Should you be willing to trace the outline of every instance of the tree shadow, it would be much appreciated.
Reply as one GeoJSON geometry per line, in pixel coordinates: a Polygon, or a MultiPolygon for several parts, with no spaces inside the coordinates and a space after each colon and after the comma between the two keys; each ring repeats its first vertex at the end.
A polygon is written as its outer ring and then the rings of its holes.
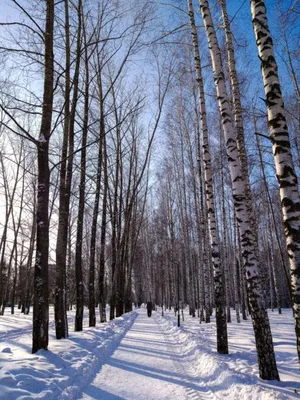
{"type": "Polygon", "coordinates": [[[84,392],[87,395],[94,399],[101,400],[101,399],[110,400],[124,400],[124,398],[99,388],[91,384],[84,392]]]}
{"type": "Polygon", "coordinates": [[[142,375],[151,378],[161,380],[184,387],[190,390],[194,390],[198,392],[206,392],[205,387],[202,387],[196,384],[197,378],[174,372],[169,372],[169,371],[156,368],[122,360],[111,357],[108,361],[107,364],[115,368],[142,375]]]}

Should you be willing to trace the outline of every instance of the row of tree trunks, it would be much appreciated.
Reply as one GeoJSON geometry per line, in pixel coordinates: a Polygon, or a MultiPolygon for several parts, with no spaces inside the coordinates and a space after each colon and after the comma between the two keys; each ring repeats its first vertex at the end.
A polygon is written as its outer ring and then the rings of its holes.
{"type": "Polygon", "coordinates": [[[203,152],[205,187],[206,206],[207,205],[210,240],[212,260],[214,271],[215,297],[217,336],[217,349],[220,354],[228,354],[228,343],[225,304],[225,292],[219,245],[219,235],[217,229],[214,202],[215,201],[212,181],[211,160],[208,136],[208,129],[203,81],[201,69],[201,62],[198,44],[198,37],[196,29],[192,0],[188,0],[188,4],[193,44],[196,75],[199,93],[200,115],[202,126],[202,138],[203,142],[202,146],[203,152]]]}
{"type": "Polygon", "coordinates": [[[240,234],[243,258],[246,275],[249,299],[256,343],[260,376],[263,379],[279,379],[276,363],[269,320],[265,307],[262,288],[259,273],[259,266],[256,254],[255,242],[255,233],[252,229],[247,204],[246,192],[242,168],[238,152],[235,133],[233,129],[233,120],[227,93],[221,55],[215,30],[210,11],[209,5],[207,0],[200,0],[200,8],[206,31],[213,68],[214,78],[224,134],[232,187],[234,205],[240,234]]]}

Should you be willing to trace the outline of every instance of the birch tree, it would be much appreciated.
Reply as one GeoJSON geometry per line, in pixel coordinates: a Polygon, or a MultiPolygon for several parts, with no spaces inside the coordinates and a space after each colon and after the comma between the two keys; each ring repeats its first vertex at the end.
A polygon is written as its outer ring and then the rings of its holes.
{"type": "Polygon", "coordinates": [[[216,222],[214,202],[214,194],[212,182],[211,160],[208,136],[208,127],[206,115],[206,108],[203,82],[201,68],[201,62],[198,44],[198,37],[195,22],[192,0],[188,0],[188,5],[191,29],[194,54],[194,58],[199,95],[200,115],[202,126],[203,143],[202,147],[204,164],[205,192],[208,216],[211,250],[214,273],[215,295],[217,334],[217,348],[219,353],[224,354],[228,354],[228,347],[227,330],[225,304],[225,299],[224,282],[222,274],[218,232],[216,222]]]}
{"type": "Polygon", "coordinates": [[[276,176],[279,184],[282,212],[285,231],[286,244],[290,262],[292,298],[296,332],[298,357],[300,361],[300,201],[298,187],[298,182],[293,163],[291,152],[291,146],[279,78],[277,65],[274,53],[273,43],[268,24],[265,4],[263,0],[251,0],[251,8],[253,28],[257,44],[266,99],[267,112],[269,129],[276,169],[276,176]]]}
{"type": "Polygon", "coordinates": [[[256,343],[260,378],[269,380],[274,379],[279,380],[279,375],[277,369],[269,320],[265,307],[262,288],[259,273],[259,267],[255,249],[255,236],[250,223],[250,218],[247,206],[244,178],[240,160],[239,158],[235,134],[233,127],[232,115],[228,98],[220,50],[212,18],[207,0],[200,0],[200,8],[205,27],[212,64],[215,84],[220,114],[223,127],[226,149],[231,180],[234,205],[241,241],[243,260],[246,273],[249,300],[256,343]]]}
{"type": "MultiPolygon", "coordinates": [[[[253,233],[257,236],[257,229],[253,211],[252,199],[249,178],[248,166],[245,142],[244,133],[244,126],[239,82],[237,74],[233,41],[233,37],[227,12],[226,4],[226,0],[219,0],[220,5],[221,7],[225,33],[229,73],[233,99],[233,110],[236,132],[236,139],[241,165],[243,177],[244,177],[246,198],[250,221],[253,233]]],[[[258,255],[258,248],[257,243],[255,243],[257,255],[258,255]]]]}

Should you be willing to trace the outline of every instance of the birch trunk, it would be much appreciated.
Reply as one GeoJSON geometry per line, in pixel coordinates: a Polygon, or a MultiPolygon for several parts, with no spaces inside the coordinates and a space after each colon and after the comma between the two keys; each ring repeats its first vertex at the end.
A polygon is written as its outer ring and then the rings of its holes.
{"type": "MultiPolygon", "coordinates": [[[[256,141],[259,158],[259,162],[261,170],[264,185],[266,194],[266,198],[268,209],[268,215],[269,237],[269,242],[271,247],[270,251],[272,260],[272,267],[274,279],[274,284],[279,314],[281,314],[281,299],[279,290],[278,273],[275,267],[274,257],[273,234],[274,231],[275,233],[277,244],[281,258],[281,265],[286,277],[288,286],[290,290],[290,280],[286,273],[287,270],[286,267],[280,240],[276,224],[272,202],[267,182],[267,178],[265,173],[261,148],[258,134],[256,134],[256,141]],[[270,220],[272,216],[272,221],[270,220]]],[[[254,119],[254,126],[256,132],[256,122],[254,119]]]]}
{"type": "Polygon", "coordinates": [[[206,322],[209,323],[210,321],[210,314],[209,312],[210,306],[208,302],[209,297],[208,294],[208,288],[203,287],[203,282],[208,280],[208,276],[207,247],[205,246],[206,240],[205,228],[203,225],[204,220],[203,199],[202,171],[201,165],[202,159],[201,155],[200,134],[200,128],[198,118],[198,112],[196,108],[196,100],[194,95],[195,112],[196,122],[196,130],[195,130],[197,149],[197,172],[199,183],[199,191],[195,205],[199,204],[199,210],[197,206],[196,208],[199,214],[197,222],[197,236],[199,256],[199,270],[197,275],[199,308],[199,313],[200,323],[205,320],[204,315],[204,307],[206,311],[206,322]]]}
{"type": "MultiPolygon", "coordinates": [[[[286,63],[293,83],[297,98],[297,108],[298,116],[297,114],[298,124],[298,134],[299,136],[300,128],[300,88],[298,80],[299,79],[297,75],[297,69],[295,68],[291,54],[291,51],[289,45],[289,41],[285,31],[283,30],[282,34],[283,38],[284,45],[283,46],[285,54],[286,52],[287,59],[286,63]]],[[[297,151],[297,159],[298,167],[300,167],[300,152],[299,139],[297,136],[297,132],[294,137],[294,140],[297,151]]]]}
{"type": "MultiPolygon", "coordinates": [[[[228,65],[233,98],[233,104],[234,116],[236,131],[236,139],[245,185],[245,190],[251,226],[254,234],[257,236],[257,229],[253,209],[251,192],[249,178],[248,166],[244,135],[244,130],[243,117],[240,92],[235,62],[235,56],[233,43],[233,39],[226,7],[226,0],[218,0],[221,6],[224,25],[228,58],[228,65]]],[[[256,251],[258,256],[258,247],[256,242],[256,251]]]]}
{"type": "Polygon", "coordinates": [[[300,361],[300,201],[298,189],[298,182],[293,163],[290,146],[290,141],[281,90],[278,74],[277,65],[274,54],[273,43],[269,30],[265,4],[263,0],[251,0],[251,9],[253,26],[260,60],[266,98],[266,102],[268,117],[268,122],[272,144],[274,160],[275,160],[276,174],[279,185],[282,211],[285,231],[286,242],[290,263],[293,308],[294,314],[298,357],[300,361]]]}
{"type": "MultiPolygon", "coordinates": [[[[201,226],[204,219],[202,215],[203,211],[202,203],[203,201],[202,190],[201,163],[201,155],[200,132],[200,127],[199,118],[196,89],[196,85],[193,84],[192,90],[193,94],[194,109],[195,117],[195,139],[196,147],[197,169],[196,173],[198,178],[198,186],[194,190],[195,213],[196,221],[197,244],[198,252],[198,257],[197,261],[198,267],[196,270],[197,280],[196,279],[197,287],[198,315],[200,319],[200,323],[204,321],[203,306],[204,305],[203,296],[202,284],[203,282],[207,264],[206,259],[206,249],[203,243],[204,238],[202,234],[202,230],[201,226]]],[[[195,185],[196,183],[196,176],[195,178],[195,185]]],[[[209,319],[210,317],[209,313],[208,315],[209,319]]]]}
{"type": "MultiPolygon", "coordinates": [[[[188,148],[188,154],[189,160],[190,172],[192,179],[192,188],[194,205],[194,209],[195,215],[194,214],[196,225],[195,223],[196,233],[196,241],[194,237],[193,239],[197,244],[200,253],[201,250],[201,240],[200,225],[199,208],[197,194],[197,184],[196,169],[194,164],[193,155],[193,151],[191,139],[189,132],[186,132],[186,137],[188,148]]],[[[192,301],[194,310],[191,310],[194,314],[197,307],[197,298],[196,294],[197,292],[197,288],[196,283],[198,279],[198,276],[196,268],[194,268],[194,262],[192,262],[192,270],[190,279],[192,283],[192,301]]],[[[189,214],[193,217],[193,211],[191,205],[189,201],[189,214]]],[[[196,123],[197,127],[196,128],[196,135],[200,134],[199,124],[196,123]]],[[[198,118],[198,113],[196,113],[194,117],[198,118]]]]}
{"type": "Polygon", "coordinates": [[[224,281],[222,271],[219,244],[219,240],[216,221],[214,202],[214,194],[212,180],[211,160],[208,137],[208,128],[206,114],[206,110],[204,90],[201,67],[201,62],[198,44],[198,37],[195,25],[195,21],[192,0],[188,0],[188,4],[190,21],[194,54],[194,58],[196,73],[196,77],[198,84],[201,124],[202,122],[202,131],[203,139],[202,150],[204,165],[205,191],[206,202],[208,214],[208,219],[210,242],[214,275],[215,297],[217,336],[217,349],[220,354],[228,354],[228,342],[226,318],[224,281]]]}
{"type": "Polygon", "coordinates": [[[274,379],[279,380],[273,345],[272,336],[268,316],[265,306],[259,273],[259,267],[255,249],[255,236],[251,228],[246,198],[244,178],[238,153],[230,106],[228,99],[222,62],[221,54],[209,7],[208,0],[200,0],[200,7],[206,31],[213,69],[218,102],[224,134],[232,187],[234,205],[241,239],[242,251],[247,282],[249,300],[253,325],[255,336],[259,368],[259,374],[261,378],[270,380],[274,379]]]}
{"type": "Polygon", "coordinates": [[[276,301],[279,315],[280,314],[282,314],[281,297],[279,285],[278,274],[274,258],[274,250],[271,225],[270,220],[269,221],[269,228],[270,242],[269,240],[270,245],[271,263],[273,279],[276,298],[276,301]]]}
{"type": "Polygon", "coordinates": [[[206,211],[203,198],[204,197],[203,190],[203,172],[201,151],[200,136],[197,139],[197,162],[198,172],[200,191],[199,198],[200,196],[200,210],[201,232],[202,241],[203,271],[203,278],[201,281],[202,288],[201,292],[203,293],[204,297],[205,323],[210,323],[210,312],[211,308],[210,293],[210,288],[209,269],[210,269],[207,245],[207,233],[205,217],[204,216],[206,211]]]}
{"type": "Polygon", "coordinates": [[[222,214],[222,220],[223,230],[222,234],[223,242],[224,272],[225,272],[224,276],[226,293],[226,303],[227,323],[231,323],[230,299],[230,286],[229,281],[230,277],[229,270],[228,243],[227,220],[226,214],[225,197],[225,193],[224,170],[224,164],[223,160],[224,156],[223,151],[223,146],[224,144],[222,138],[222,127],[220,127],[220,158],[221,182],[222,214]]]}
{"type": "Polygon", "coordinates": [[[235,304],[236,322],[239,323],[241,322],[240,317],[240,303],[239,298],[240,300],[238,281],[239,283],[239,265],[237,257],[234,261],[234,292],[235,304]]]}
{"type": "Polygon", "coordinates": [[[236,317],[237,323],[240,323],[240,310],[241,312],[243,302],[242,297],[242,290],[240,276],[239,256],[239,252],[238,233],[236,227],[236,220],[234,217],[233,222],[233,237],[234,255],[233,259],[234,267],[234,289],[235,305],[236,317]]]}

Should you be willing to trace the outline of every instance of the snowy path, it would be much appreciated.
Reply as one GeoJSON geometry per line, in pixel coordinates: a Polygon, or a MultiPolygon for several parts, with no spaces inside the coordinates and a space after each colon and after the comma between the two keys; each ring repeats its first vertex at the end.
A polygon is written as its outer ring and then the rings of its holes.
{"type": "Polygon", "coordinates": [[[137,311],[138,315],[132,327],[124,336],[116,350],[101,368],[92,383],[87,385],[83,393],[83,399],[104,399],[108,400],[127,399],[151,400],[162,399],[202,399],[207,397],[199,394],[202,388],[195,384],[195,377],[189,375],[183,358],[180,354],[180,343],[174,341],[174,337],[157,319],[155,314],[149,319],[144,308],[137,311]]]}
{"type": "Polygon", "coordinates": [[[118,318],[93,328],[88,328],[88,311],[85,312],[83,332],[73,332],[75,310],[69,312],[70,336],[66,340],[55,340],[54,317],[54,309],[50,308],[50,339],[48,351],[41,350],[35,354],[31,354],[31,341],[32,315],[22,315],[17,309],[14,315],[7,314],[0,319],[0,400],[156,400],[295,400],[300,399],[300,377],[295,343],[294,322],[291,310],[284,310],[282,315],[269,312],[274,338],[275,350],[281,381],[263,381],[259,379],[253,332],[251,320],[228,324],[230,355],[221,355],[216,352],[216,329],[214,315],[210,324],[199,324],[199,319],[189,316],[187,311],[179,329],[173,311],[166,311],[163,318],[160,309],[150,318],[146,317],[146,308],[137,309],[118,318]]]}

